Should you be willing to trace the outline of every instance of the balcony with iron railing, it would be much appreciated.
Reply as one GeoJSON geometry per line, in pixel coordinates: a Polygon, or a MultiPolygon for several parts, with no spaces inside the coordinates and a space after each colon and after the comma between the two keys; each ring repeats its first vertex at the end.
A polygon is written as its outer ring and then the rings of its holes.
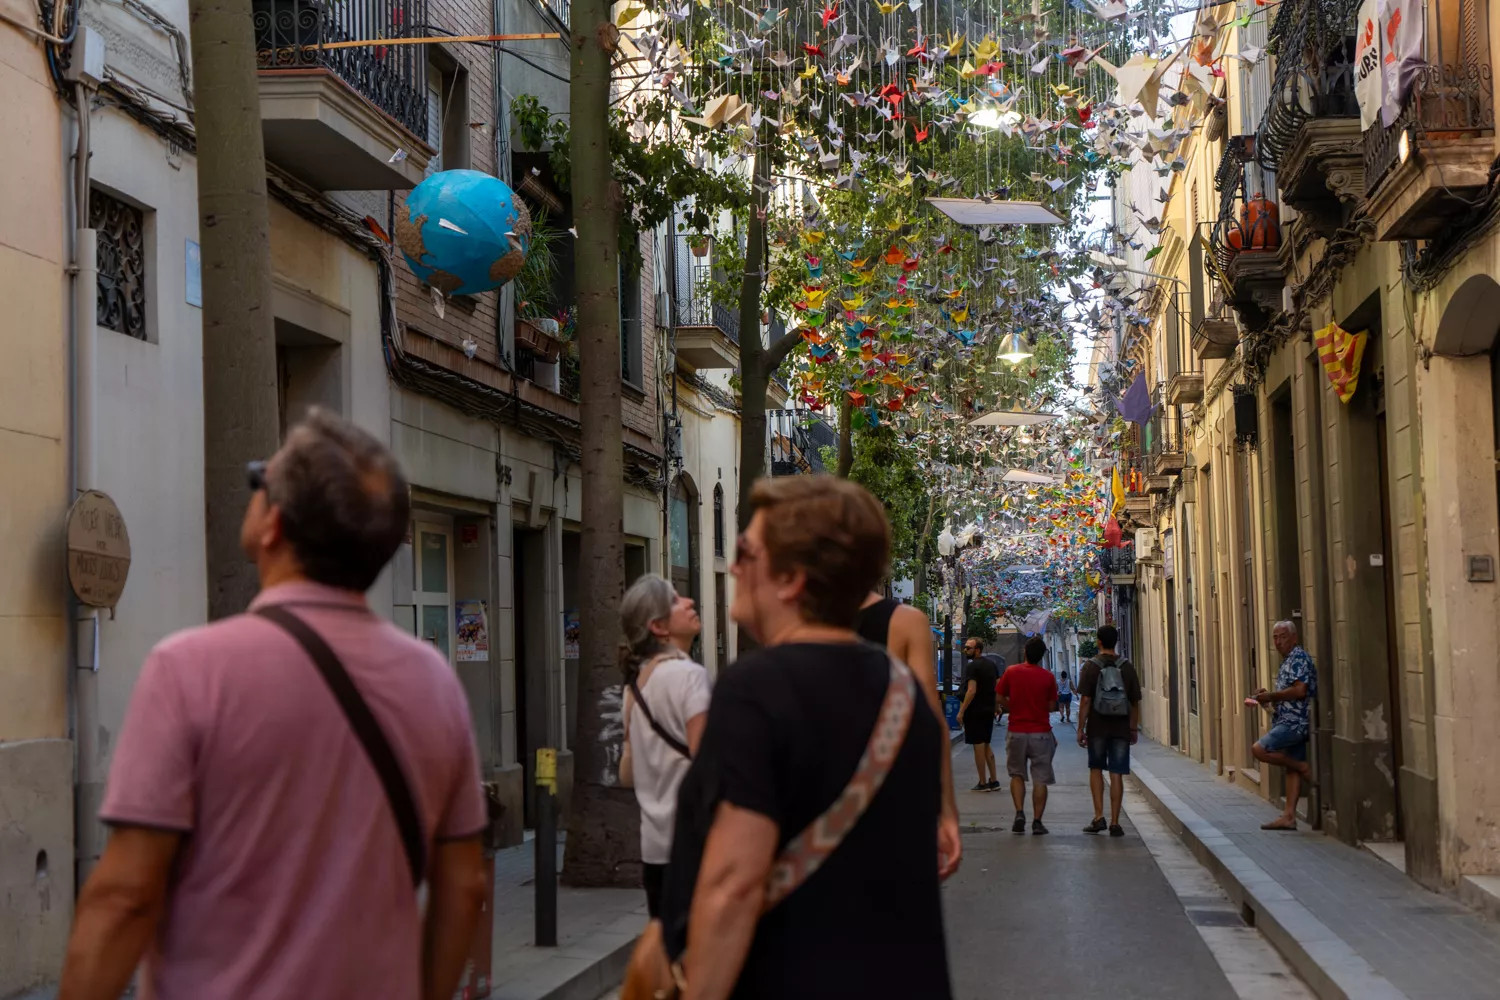
{"type": "Polygon", "coordinates": [[[770,475],[783,476],[824,473],[826,469],[822,456],[824,448],[836,448],[838,441],[836,431],[820,416],[805,409],[771,409],[766,411],[767,436],[770,453],[770,475]]]}
{"type": "Polygon", "coordinates": [[[428,147],[428,70],[426,45],[349,44],[413,34],[427,26],[427,0],[252,0],[252,28],[257,56],[263,136],[266,158],[319,190],[385,190],[411,187],[421,181],[433,151],[428,147]]]}
{"type": "Polygon", "coordinates": [[[1144,429],[1143,446],[1147,459],[1147,493],[1165,492],[1170,486],[1170,478],[1180,475],[1185,465],[1184,424],[1179,407],[1168,403],[1166,383],[1159,383],[1153,394],[1153,412],[1144,429]]]}
{"type": "Polygon", "coordinates": [[[1228,140],[1215,180],[1220,192],[1220,208],[1209,238],[1209,258],[1205,263],[1225,290],[1228,301],[1248,328],[1259,329],[1266,327],[1279,306],[1283,277],[1280,258],[1281,234],[1275,177],[1255,160],[1256,136],[1242,135],[1228,140]]]}
{"type": "Polygon", "coordinates": [[[678,358],[699,370],[737,367],[739,360],[740,319],[737,304],[721,301],[713,292],[715,265],[690,252],[686,238],[679,237],[679,277],[675,291],[676,311],[676,349],[678,358]]]}
{"type": "Polygon", "coordinates": [[[1204,379],[1200,358],[1192,349],[1188,324],[1180,308],[1181,294],[1174,287],[1167,297],[1162,333],[1166,367],[1167,383],[1166,400],[1174,406],[1197,404],[1203,399],[1204,379]]]}
{"type": "Polygon", "coordinates": [[[1298,209],[1317,230],[1325,233],[1338,228],[1363,194],[1359,109],[1354,87],[1354,55],[1358,0],[1284,0],[1270,38],[1270,48],[1277,58],[1276,71],[1266,109],[1256,133],[1255,156],[1262,169],[1274,173],[1280,185],[1281,201],[1298,209]]]}
{"type": "Polygon", "coordinates": [[[1112,584],[1121,585],[1135,584],[1136,558],[1133,545],[1125,545],[1119,548],[1102,550],[1100,557],[1100,568],[1112,584]]]}
{"type": "Polygon", "coordinates": [[[1480,0],[1428,0],[1423,40],[1424,56],[1392,122],[1387,126],[1384,117],[1364,134],[1363,161],[1370,211],[1380,241],[1438,237],[1468,210],[1490,181],[1490,169],[1495,153],[1493,137],[1495,121],[1492,72],[1487,29],[1487,5],[1480,0]]]}

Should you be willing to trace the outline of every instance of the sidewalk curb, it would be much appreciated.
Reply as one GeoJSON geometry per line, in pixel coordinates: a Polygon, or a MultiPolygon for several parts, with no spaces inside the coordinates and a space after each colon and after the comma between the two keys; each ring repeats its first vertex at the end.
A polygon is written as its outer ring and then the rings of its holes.
{"type": "Polygon", "coordinates": [[[536,998],[536,1000],[595,1000],[620,987],[637,939],[633,937],[561,984],[536,998]]]}
{"type": "Polygon", "coordinates": [[[1349,944],[1337,935],[1212,824],[1203,818],[1146,768],[1133,763],[1132,783],[1167,825],[1214,876],[1231,899],[1322,1000],[1409,1000],[1407,995],[1373,969],[1349,944]]]}

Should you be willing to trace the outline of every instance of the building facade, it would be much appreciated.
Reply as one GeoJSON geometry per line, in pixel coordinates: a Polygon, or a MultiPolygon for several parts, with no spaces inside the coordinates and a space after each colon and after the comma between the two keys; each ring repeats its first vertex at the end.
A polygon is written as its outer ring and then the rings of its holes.
{"type": "MultiPolygon", "coordinates": [[[[546,152],[526,149],[512,133],[510,101],[527,94],[559,114],[569,109],[566,0],[406,0],[385,4],[255,0],[253,7],[268,185],[279,411],[283,430],[314,404],[339,412],[391,444],[411,482],[414,513],[408,541],[369,595],[372,607],[444,651],[467,689],[485,778],[501,808],[500,841],[517,844],[532,821],[530,768],[537,747],[558,747],[565,799],[576,723],[579,526],[582,494],[576,346],[566,316],[574,294],[566,178],[553,177],[546,152]],[[401,222],[405,192],[438,169],[478,169],[506,180],[556,237],[545,312],[507,290],[470,297],[434,297],[387,242],[401,222]],[[376,16],[437,35],[558,34],[514,47],[456,43],[318,50],[319,39],[359,40],[376,16]]],[[[0,269],[15,319],[1,333],[9,360],[0,382],[0,589],[9,596],[0,631],[0,997],[48,985],[60,969],[76,888],[102,850],[106,831],[95,819],[119,728],[144,656],[165,634],[206,620],[203,395],[197,189],[186,2],[85,5],[68,50],[0,24],[0,69],[5,85],[13,186],[26,192],[0,211],[0,269]],[[117,503],[131,541],[132,565],[118,606],[98,613],[71,599],[63,560],[66,516],[75,496],[95,488],[117,503]]],[[[734,365],[684,362],[673,339],[671,249],[665,230],[642,238],[642,272],[620,276],[627,577],[683,571],[704,612],[703,660],[716,670],[735,653],[730,560],[738,482],[738,401],[728,382],[734,365]]],[[[6,12],[28,25],[37,11],[12,2],[6,12]]]]}
{"type": "Polygon", "coordinates": [[[1153,735],[1274,799],[1281,795],[1279,774],[1261,770],[1248,752],[1267,720],[1243,698],[1273,683],[1279,659],[1269,641],[1274,621],[1294,620],[1320,672],[1312,756],[1321,785],[1307,804],[1308,820],[1349,843],[1395,843],[1411,877],[1493,908],[1485,877],[1500,874],[1500,785],[1475,737],[1500,705],[1500,679],[1493,668],[1500,531],[1493,457],[1500,418],[1495,370],[1500,240],[1495,228],[1493,22],[1484,3],[1427,4],[1409,88],[1387,83],[1388,118],[1362,114],[1354,80],[1360,11],[1353,3],[1289,2],[1270,12],[1241,4],[1250,25],[1222,28],[1228,53],[1271,49],[1265,60],[1235,59],[1214,93],[1222,105],[1184,145],[1186,169],[1172,176],[1155,267],[1150,331],[1127,346],[1162,387],[1160,423],[1119,457],[1122,470],[1140,462],[1145,489],[1127,505],[1139,530],[1129,594],[1136,605],[1137,656],[1153,679],[1145,721],[1153,735]]]}

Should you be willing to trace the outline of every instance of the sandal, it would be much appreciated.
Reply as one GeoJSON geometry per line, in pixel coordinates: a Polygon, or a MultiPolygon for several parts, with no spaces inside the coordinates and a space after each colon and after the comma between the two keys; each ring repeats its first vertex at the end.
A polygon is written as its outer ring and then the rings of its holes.
{"type": "Polygon", "coordinates": [[[1288,822],[1280,818],[1261,825],[1261,829],[1265,831],[1286,831],[1295,832],[1298,828],[1295,820],[1288,822]]]}

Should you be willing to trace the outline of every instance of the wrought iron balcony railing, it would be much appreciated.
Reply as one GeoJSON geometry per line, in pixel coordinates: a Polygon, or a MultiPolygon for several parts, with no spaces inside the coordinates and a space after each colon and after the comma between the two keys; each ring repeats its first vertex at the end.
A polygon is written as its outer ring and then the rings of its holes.
{"type": "Polygon", "coordinates": [[[724,332],[734,344],[739,344],[740,324],[737,304],[715,301],[710,289],[714,268],[712,264],[700,263],[681,256],[687,252],[685,242],[679,249],[679,260],[689,259],[695,262],[686,266],[686,284],[680,281],[677,293],[678,326],[699,327],[713,326],[724,332]]]}
{"type": "Polygon", "coordinates": [[[823,448],[837,448],[837,434],[829,424],[819,416],[807,410],[795,409],[773,409],[766,412],[768,442],[770,447],[771,476],[781,476],[820,473],[826,471],[822,456],[823,448]]]}
{"type": "Polygon", "coordinates": [[[1111,549],[1106,549],[1101,552],[1100,560],[1101,568],[1108,577],[1134,577],[1136,561],[1134,545],[1111,549]]]}
{"type": "Polygon", "coordinates": [[[1255,162],[1256,144],[1254,136],[1238,136],[1228,142],[1215,180],[1220,190],[1220,210],[1208,243],[1221,272],[1230,272],[1241,254],[1275,253],[1280,245],[1279,209],[1275,201],[1276,189],[1275,177],[1255,162]]]}
{"type": "Polygon", "coordinates": [[[333,49],[320,47],[328,43],[403,36],[423,30],[427,22],[427,0],[252,0],[252,24],[260,70],[327,69],[418,138],[425,140],[428,135],[427,58],[424,45],[361,46],[333,49]]]}
{"type": "Polygon", "coordinates": [[[1296,0],[1284,3],[1271,33],[1271,49],[1277,57],[1276,72],[1270,98],[1256,134],[1256,161],[1267,171],[1276,171],[1303,124],[1311,118],[1358,117],[1359,109],[1354,90],[1354,41],[1359,0],[1296,0]]]}
{"type": "Polygon", "coordinates": [[[1179,407],[1168,404],[1166,383],[1158,383],[1153,393],[1153,413],[1145,428],[1144,446],[1147,453],[1154,461],[1166,456],[1180,456],[1184,450],[1183,423],[1179,407]]]}
{"type": "MultiPolygon", "coordinates": [[[[1366,189],[1372,192],[1394,167],[1412,154],[1415,143],[1424,140],[1439,141],[1482,135],[1493,131],[1495,125],[1492,74],[1486,43],[1481,42],[1483,49],[1473,57],[1463,61],[1425,66],[1420,71],[1397,119],[1388,128],[1377,124],[1364,133],[1364,165],[1366,189]]],[[[1476,0],[1463,0],[1459,7],[1471,6],[1476,0]]]]}

